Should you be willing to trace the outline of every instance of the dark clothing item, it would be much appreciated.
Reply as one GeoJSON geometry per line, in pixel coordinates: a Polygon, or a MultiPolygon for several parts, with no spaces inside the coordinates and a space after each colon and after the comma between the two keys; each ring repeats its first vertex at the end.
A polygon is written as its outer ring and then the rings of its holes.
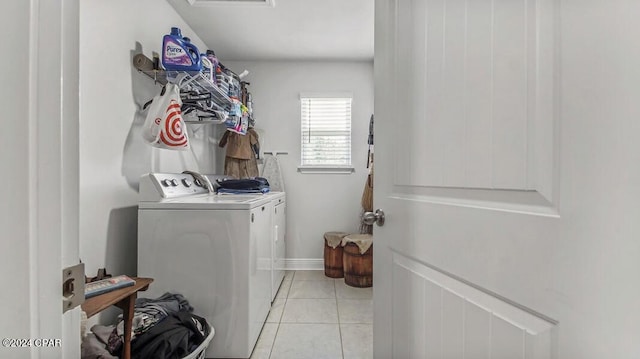
{"type": "Polygon", "coordinates": [[[114,326],[113,325],[105,326],[97,324],[91,327],[91,332],[93,332],[97,338],[105,344],[107,344],[108,340],[108,339],[114,328],[114,326]]]}
{"type": "Polygon", "coordinates": [[[210,329],[208,324],[204,318],[185,312],[179,312],[171,314],[144,333],[138,336],[134,342],[132,342],[131,353],[131,358],[177,359],[185,357],[192,351],[199,346],[210,333],[210,329]]]}
{"type": "Polygon", "coordinates": [[[184,311],[189,312],[193,311],[193,307],[189,304],[188,300],[182,295],[183,294],[166,292],[161,296],[155,299],[149,298],[137,298],[135,304],[136,308],[143,308],[150,304],[156,304],[161,306],[165,308],[167,312],[173,312],[184,311]]]}
{"type": "Polygon", "coordinates": [[[155,318],[154,322],[158,322],[172,312],[180,312],[178,311],[192,312],[193,308],[182,294],[168,292],[155,299],[147,298],[137,298],[135,304],[135,312],[147,314],[149,316],[155,318]]]}
{"type": "Polygon", "coordinates": [[[120,357],[121,355],[122,350],[123,346],[123,339],[118,333],[116,328],[114,328],[108,339],[108,341],[106,347],[111,354],[120,357]]]}
{"type": "Polygon", "coordinates": [[[246,190],[234,189],[230,189],[220,188],[217,193],[224,194],[262,194],[267,193],[271,190],[267,187],[268,188],[258,189],[250,189],[246,190]]]}
{"type": "Polygon", "coordinates": [[[254,178],[240,179],[229,179],[218,181],[219,188],[229,189],[244,190],[258,190],[266,188],[269,188],[269,183],[265,178],[259,177],[252,177],[254,178]]]}
{"type": "MultiPolygon", "coordinates": [[[[134,316],[132,324],[132,341],[139,335],[148,330],[170,314],[181,311],[188,312],[192,312],[193,308],[182,294],[168,292],[155,299],[149,298],[137,298],[135,303],[134,316]]],[[[120,314],[118,324],[109,338],[107,347],[112,354],[120,354],[123,341],[124,329],[123,317],[120,314]]]]}
{"type": "Polygon", "coordinates": [[[99,339],[97,335],[92,332],[86,335],[82,340],[81,347],[81,359],[117,359],[116,356],[111,355],[105,346],[105,343],[99,339]]]}

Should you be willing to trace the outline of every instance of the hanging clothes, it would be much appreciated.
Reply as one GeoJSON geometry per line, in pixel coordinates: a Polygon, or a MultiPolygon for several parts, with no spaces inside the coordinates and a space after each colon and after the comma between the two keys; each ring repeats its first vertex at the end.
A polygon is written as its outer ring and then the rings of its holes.
{"type": "Polygon", "coordinates": [[[245,136],[231,131],[226,131],[219,142],[219,147],[226,147],[226,152],[224,168],[224,174],[228,176],[232,176],[239,179],[243,178],[256,177],[259,175],[256,156],[256,151],[259,147],[259,138],[257,132],[251,127],[245,136]]]}
{"type": "Polygon", "coordinates": [[[285,191],[283,178],[279,162],[276,155],[270,154],[265,153],[264,158],[264,163],[261,176],[265,178],[269,181],[271,191],[279,191],[283,192],[285,191]]]}

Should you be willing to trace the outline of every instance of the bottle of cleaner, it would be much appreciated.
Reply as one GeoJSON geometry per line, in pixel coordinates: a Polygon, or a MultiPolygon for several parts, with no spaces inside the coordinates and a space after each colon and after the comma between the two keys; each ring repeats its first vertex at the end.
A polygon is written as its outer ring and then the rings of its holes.
{"type": "Polygon", "coordinates": [[[213,80],[214,84],[217,84],[217,74],[219,65],[219,61],[216,56],[214,51],[212,50],[207,50],[206,53],[207,57],[211,63],[212,64],[213,80]]]}
{"type": "Polygon", "coordinates": [[[214,81],[215,75],[213,71],[213,67],[211,62],[207,56],[206,54],[201,54],[200,57],[201,57],[202,71],[203,74],[207,80],[211,81],[211,83],[215,83],[214,81]]]}
{"type": "Polygon", "coordinates": [[[162,59],[162,64],[167,71],[184,71],[199,72],[201,68],[200,54],[196,46],[190,42],[188,38],[182,37],[181,30],[176,27],[171,27],[171,33],[163,36],[162,59]]]}

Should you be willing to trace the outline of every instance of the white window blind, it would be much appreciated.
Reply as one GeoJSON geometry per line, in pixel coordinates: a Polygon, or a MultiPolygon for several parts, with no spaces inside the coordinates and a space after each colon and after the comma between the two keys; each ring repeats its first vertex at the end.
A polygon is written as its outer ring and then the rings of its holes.
{"type": "Polygon", "coordinates": [[[301,95],[301,165],[311,167],[315,166],[322,167],[346,167],[351,166],[351,110],[352,98],[350,94],[332,95],[301,95]]]}

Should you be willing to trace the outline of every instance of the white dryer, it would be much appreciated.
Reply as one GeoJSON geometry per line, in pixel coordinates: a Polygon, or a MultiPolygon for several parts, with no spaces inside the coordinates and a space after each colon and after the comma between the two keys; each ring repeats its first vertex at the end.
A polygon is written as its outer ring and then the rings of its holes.
{"type": "Polygon", "coordinates": [[[195,309],[195,313],[204,317],[215,329],[216,333],[206,352],[206,357],[221,358],[249,358],[270,309],[274,284],[273,269],[273,214],[275,204],[282,194],[222,195],[210,194],[203,184],[189,174],[153,173],[141,177],[138,219],[138,276],[154,278],[154,283],[141,296],[154,298],[168,292],[182,293],[195,309]]]}
{"type": "Polygon", "coordinates": [[[271,249],[271,301],[274,301],[279,288],[283,281],[285,274],[286,236],[286,198],[284,192],[277,192],[273,193],[274,197],[272,201],[273,204],[272,209],[273,210],[271,219],[273,234],[272,232],[271,249]]]}

